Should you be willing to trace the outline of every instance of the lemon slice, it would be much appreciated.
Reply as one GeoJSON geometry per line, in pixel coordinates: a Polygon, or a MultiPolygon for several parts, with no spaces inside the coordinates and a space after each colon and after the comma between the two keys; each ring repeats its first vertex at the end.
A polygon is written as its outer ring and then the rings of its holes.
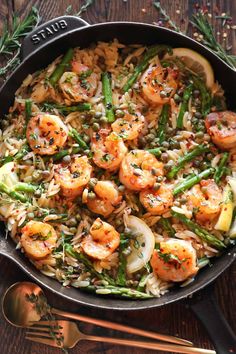
{"type": "Polygon", "coordinates": [[[194,72],[206,82],[206,86],[209,88],[213,87],[214,81],[214,73],[211,65],[208,60],[198,53],[190,49],[186,48],[174,48],[173,50],[173,54],[170,56],[179,57],[184,64],[192,71],[194,72]]]}
{"type": "Polygon", "coordinates": [[[17,174],[15,170],[15,166],[14,162],[9,162],[5,164],[0,168],[0,182],[4,183],[6,185],[11,188],[12,187],[19,181],[17,174]]]}
{"type": "Polygon", "coordinates": [[[143,268],[149,261],[153,253],[155,245],[155,239],[153,234],[151,230],[145,222],[137,217],[130,215],[127,219],[127,226],[131,231],[135,235],[137,235],[134,240],[133,244],[131,246],[131,252],[127,259],[127,273],[133,273],[143,268]]]}

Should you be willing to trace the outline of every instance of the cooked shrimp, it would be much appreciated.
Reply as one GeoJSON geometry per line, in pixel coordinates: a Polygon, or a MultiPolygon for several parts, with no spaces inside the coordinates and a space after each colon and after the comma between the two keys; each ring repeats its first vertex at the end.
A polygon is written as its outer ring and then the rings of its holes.
{"type": "Polygon", "coordinates": [[[37,260],[43,259],[47,256],[52,253],[53,248],[55,248],[57,240],[57,234],[54,228],[50,225],[46,223],[31,220],[22,229],[21,244],[29,258],[37,260]]]}
{"type": "Polygon", "coordinates": [[[150,262],[152,267],[155,274],[163,280],[166,281],[181,282],[193,276],[198,272],[196,250],[194,249],[189,241],[174,239],[170,239],[166,241],[160,242],[160,248],[154,251],[150,262]]]}
{"type": "Polygon", "coordinates": [[[83,189],[86,185],[89,182],[92,170],[92,166],[89,163],[87,156],[83,156],[81,157],[75,156],[72,163],[68,166],[59,165],[59,167],[55,170],[55,174],[54,174],[56,182],[60,184],[62,195],[68,198],[72,199],[82,194],[83,189]]]}
{"type": "Polygon", "coordinates": [[[222,112],[216,112],[208,114],[205,120],[205,124],[207,129],[208,134],[210,135],[212,140],[216,145],[224,150],[229,150],[236,147],[236,113],[231,111],[224,111],[222,112]]]}
{"type": "Polygon", "coordinates": [[[90,229],[89,235],[84,238],[81,244],[83,251],[88,255],[93,258],[101,260],[106,258],[112,254],[118,247],[120,243],[120,235],[113,226],[103,221],[99,218],[97,218],[92,225],[90,229]]]}
{"type": "Polygon", "coordinates": [[[144,73],[141,79],[141,86],[144,98],[149,102],[153,104],[160,105],[167,103],[170,99],[175,93],[177,89],[177,83],[176,79],[177,73],[176,71],[170,68],[163,68],[159,65],[157,66],[149,67],[144,73]]]}
{"type": "Polygon", "coordinates": [[[146,188],[152,187],[156,181],[156,176],[163,176],[163,163],[159,162],[152,154],[147,151],[143,150],[132,150],[125,156],[121,164],[119,175],[120,180],[127,188],[135,191],[139,191],[146,188]]]}
{"type": "Polygon", "coordinates": [[[127,152],[127,148],[124,143],[121,137],[118,136],[115,132],[111,132],[106,129],[102,129],[98,132],[93,134],[91,142],[91,149],[93,153],[93,160],[95,164],[99,167],[106,169],[109,171],[114,171],[118,169],[120,165],[122,160],[127,152]]]}
{"type": "Polygon", "coordinates": [[[151,189],[147,189],[143,191],[140,192],[140,201],[142,204],[147,210],[149,212],[154,215],[161,215],[165,213],[165,212],[169,210],[173,203],[173,197],[172,192],[169,186],[168,186],[163,183],[158,190],[151,189]]]}
{"type": "Polygon", "coordinates": [[[116,119],[112,126],[113,131],[115,132],[121,137],[125,140],[132,140],[137,138],[144,125],[144,117],[139,113],[141,112],[136,112],[135,114],[131,114],[127,112],[126,112],[123,118],[120,118],[116,119]]]}
{"type": "Polygon", "coordinates": [[[41,113],[36,116],[31,118],[27,126],[26,137],[29,144],[32,150],[36,153],[43,155],[52,155],[56,153],[59,149],[63,147],[67,139],[68,135],[68,130],[66,126],[58,116],[45,113],[41,113]]]}
{"type": "Polygon", "coordinates": [[[89,209],[93,212],[97,214],[100,214],[106,217],[112,213],[116,205],[121,201],[122,197],[119,193],[118,189],[114,183],[110,181],[98,181],[96,185],[94,187],[94,191],[96,195],[96,199],[88,199],[87,201],[87,205],[89,209]]]}
{"type": "Polygon", "coordinates": [[[203,180],[198,184],[192,187],[190,191],[186,194],[188,201],[188,206],[192,209],[196,210],[195,214],[197,221],[204,223],[206,222],[210,222],[214,221],[220,213],[222,200],[222,193],[220,189],[212,178],[208,180],[203,180]]]}
{"type": "Polygon", "coordinates": [[[97,87],[98,78],[96,74],[91,71],[87,66],[74,62],[72,62],[72,72],[64,72],[59,81],[59,86],[65,98],[72,102],[78,102],[87,101],[91,97],[92,97],[97,87]]]}

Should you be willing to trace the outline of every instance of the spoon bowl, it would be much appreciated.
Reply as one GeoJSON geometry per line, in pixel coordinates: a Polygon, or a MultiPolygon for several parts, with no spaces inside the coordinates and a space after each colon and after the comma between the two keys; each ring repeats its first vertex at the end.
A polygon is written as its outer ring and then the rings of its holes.
{"type": "Polygon", "coordinates": [[[41,317],[37,311],[34,303],[29,300],[29,296],[44,296],[43,292],[41,288],[35,284],[30,282],[18,282],[9,287],[6,291],[3,296],[2,303],[2,311],[5,318],[10,324],[19,327],[27,327],[31,325],[33,321],[39,321],[41,317]]]}

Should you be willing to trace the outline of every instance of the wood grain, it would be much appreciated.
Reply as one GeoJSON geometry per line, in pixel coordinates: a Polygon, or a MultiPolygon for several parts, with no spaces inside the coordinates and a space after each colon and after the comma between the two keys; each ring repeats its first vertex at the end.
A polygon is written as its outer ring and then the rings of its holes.
{"type": "MultiPolygon", "coordinates": [[[[145,311],[127,312],[116,312],[96,310],[85,308],[79,308],[75,304],[67,302],[47,291],[46,294],[51,304],[59,308],[124,323],[146,329],[174,335],[179,335],[192,341],[198,346],[206,348],[213,348],[204,329],[194,317],[184,302],[169,305],[159,309],[145,311]]],[[[158,13],[152,4],[152,0],[97,0],[82,17],[91,24],[99,22],[112,21],[131,21],[152,23],[158,21],[158,13]]],[[[1,0],[0,5],[0,30],[5,19],[9,21],[13,10],[24,16],[34,4],[39,10],[43,21],[64,14],[68,5],[73,5],[74,12],[78,11],[83,1],[71,0],[1,0]]],[[[58,354],[62,351],[26,341],[24,337],[25,331],[11,326],[6,322],[0,312],[0,354],[58,354]]],[[[182,30],[187,30],[188,18],[193,12],[197,3],[204,5],[210,4],[210,9],[218,9],[219,14],[226,12],[233,16],[233,23],[236,23],[236,0],[199,1],[187,0],[162,0],[161,3],[171,17],[182,30]]],[[[236,313],[235,309],[236,287],[236,263],[216,281],[215,294],[224,314],[234,331],[236,331],[236,313]]],[[[147,350],[133,349],[99,343],[80,342],[70,353],[91,354],[95,353],[108,354],[146,354],[151,352],[147,350]]],[[[16,281],[29,280],[9,259],[0,258],[0,298],[8,286],[16,281]]],[[[94,327],[90,325],[83,325],[82,328],[88,333],[94,333],[100,335],[119,336],[115,332],[94,327]]],[[[236,55],[235,30],[228,39],[233,43],[233,51],[236,55]]],[[[221,26],[220,21],[213,18],[213,24],[217,30],[221,26]]],[[[219,36],[220,41],[224,39],[219,36]]],[[[124,333],[119,335],[123,337],[124,333]]]]}

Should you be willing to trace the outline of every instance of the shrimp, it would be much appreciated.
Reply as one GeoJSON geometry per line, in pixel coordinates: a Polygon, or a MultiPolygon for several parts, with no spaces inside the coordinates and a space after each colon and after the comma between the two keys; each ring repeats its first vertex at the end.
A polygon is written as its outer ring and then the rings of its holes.
{"type": "Polygon", "coordinates": [[[156,181],[156,176],[163,176],[164,172],[163,167],[163,163],[159,162],[152,154],[147,151],[143,150],[132,150],[125,156],[121,164],[119,175],[120,180],[127,188],[135,191],[139,191],[146,188],[152,187],[156,181]]]}
{"type": "Polygon", "coordinates": [[[72,72],[64,72],[59,81],[59,86],[65,98],[72,102],[79,102],[86,101],[93,96],[95,91],[97,87],[98,79],[97,75],[90,70],[87,66],[80,64],[76,62],[72,62],[72,72]]]}
{"type": "Polygon", "coordinates": [[[83,251],[89,256],[93,258],[101,260],[106,258],[112,254],[118,247],[120,243],[120,235],[115,229],[112,225],[103,221],[99,218],[97,218],[92,225],[90,229],[89,235],[84,238],[81,244],[83,251]]]}
{"type": "Polygon", "coordinates": [[[180,282],[194,276],[198,272],[196,251],[193,247],[189,241],[174,239],[168,239],[170,240],[160,242],[160,248],[154,251],[150,262],[154,272],[158,277],[165,281],[180,282]]]}
{"type": "Polygon", "coordinates": [[[208,114],[205,120],[205,125],[208,133],[211,137],[213,143],[224,150],[229,150],[236,147],[236,113],[231,111],[224,111],[222,112],[216,112],[208,114]]]}
{"type": "Polygon", "coordinates": [[[59,165],[59,167],[55,170],[55,174],[54,174],[56,182],[60,184],[62,195],[68,198],[73,199],[78,196],[82,194],[83,189],[87,184],[89,182],[92,170],[92,166],[89,163],[87,156],[83,156],[81,157],[75,156],[72,163],[68,166],[59,165]]]}
{"type": "Polygon", "coordinates": [[[186,195],[188,201],[188,205],[192,210],[193,208],[196,210],[195,215],[196,219],[201,223],[210,222],[214,221],[220,213],[222,200],[223,197],[220,189],[212,178],[207,180],[203,180],[198,184],[192,187],[190,191],[186,195]]]}
{"type": "Polygon", "coordinates": [[[118,205],[122,198],[119,193],[118,189],[114,183],[110,181],[98,181],[96,185],[94,187],[94,191],[96,194],[96,198],[94,199],[88,199],[87,201],[87,205],[89,209],[93,212],[97,214],[103,215],[105,217],[109,216],[113,211],[114,210],[116,205],[118,205]]]}
{"type": "Polygon", "coordinates": [[[144,125],[144,117],[138,112],[134,114],[129,114],[131,113],[126,112],[123,118],[119,118],[110,126],[112,126],[112,130],[125,140],[132,140],[136,139],[139,135],[144,125]]]}
{"type": "Polygon", "coordinates": [[[173,204],[173,197],[171,189],[166,185],[163,183],[158,190],[151,189],[147,189],[140,192],[140,201],[145,208],[147,209],[147,211],[154,215],[161,215],[168,211],[173,204]]]}
{"type": "Polygon", "coordinates": [[[54,228],[50,225],[46,223],[30,220],[22,229],[21,244],[29,258],[31,258],[35,260],[39,260],[44,258],[51,254],[53,249],[56,247],[57,239],[57,234],[54,228]]]}
{"type": "Polygon", "coordinates": [[[114,171],[118,169],[120,165],[122,160],[127,152],[127,148],[124,143],[121,137],[118,136],[115,132],[111,132],[107,129],[102,129],[98,132],[93,134],[91,141],[91,149],[93,153],[93,160],[95,164],[99,167],[106,169],[109,171],[114,171]]]}
{"type": "Polygon", "coordinates": [[[144,73],[141,78],[141,82],[142,92],[145,99],[149,102],[156,105],[162,105],[169,102],[170,98],[174,95],[177,89],[177,83],[176,79],[177,73],[176,71],[170,68],[163,68],[159,65],[157,66],[149,67],[144,73]]]}
{"type": "Polygon", "coordinates": [[[56,153],[59,149],[63,147],[66,142],[68,135],[68,130],[66,126],[58,116],[45,113],[41,113],[34,117],[32,117],[27,125],[26,136],[28,142],[32,150],[36,153],[42,155],[52,155],[56,153]]]}

